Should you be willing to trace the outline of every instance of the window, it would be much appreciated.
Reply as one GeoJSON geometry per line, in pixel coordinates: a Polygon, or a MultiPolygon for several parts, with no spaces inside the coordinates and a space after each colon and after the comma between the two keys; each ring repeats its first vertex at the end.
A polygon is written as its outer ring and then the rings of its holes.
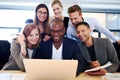
{"type": "Polygon", "coordinates": [[[2,34],[0,38],[1,41],[1,39],[4,40],[9,40],[8,37],[9,39],[11,35],[16,34],[20,32],[21,28],[25,26],[25,21],[28,19],[34,19],[34,11],[29,11],[25,10],[27,11],[23,10],[11,10],[7,9],[9,10],[5,9],[6,10],[1,9],[0,12],[0,34],[2,34]]]}

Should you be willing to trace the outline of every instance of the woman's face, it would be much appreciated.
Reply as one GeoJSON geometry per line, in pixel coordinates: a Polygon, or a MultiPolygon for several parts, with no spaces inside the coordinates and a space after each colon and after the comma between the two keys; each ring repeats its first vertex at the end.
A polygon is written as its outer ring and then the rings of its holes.
{"type": "Polygon", "coordinates": [[[33,29],[27,38],[28,42],[31,44],[37,44],[37,43],[39,39],[39,33],[38,28],[34,28],[36,29],[33,29]]]}
{"type": "Polygon", "coordinates": [[[63,8],[57,3],[52,6],[52,7],[54,14],[55,17],[58,18],[62,16],[62,12],[63,8]]]}
{"type": "Polygon", "coordinates": [[[46,8],[39,8],[37,11],[37,17],[40,22],[44,22],[46,19],[48,15],[47,16],[48,13],[46,8]]]}

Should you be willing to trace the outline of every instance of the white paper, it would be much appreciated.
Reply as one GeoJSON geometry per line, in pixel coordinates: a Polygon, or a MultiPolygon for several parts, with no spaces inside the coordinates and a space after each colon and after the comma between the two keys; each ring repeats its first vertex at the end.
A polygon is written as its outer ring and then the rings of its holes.
{"type": "Polygon", "coordinates": [[[0,73],[0,80],[11,80],[12,74],[13,73],[1,72],[0,73]]]}
{"type": "Polygon", "coordinates": [[[105,78],[108,80],[120,80],[120,74],[118,73],[106,73],[105,78]]]}
{"type": "Polygon", "coordinates": [[[111,66],[113,64],[110,62],[106,63],[105,65],[98,67],[86,70],[85,71],[85,72],[96,71],[101,69],[104,68],[111,66]]]}
{"type": "Polygon", "coordinates": [[[12,79],[10,80],[25,80],[26,74],[17,73],[13,73],[12,75],[12,79]]]}

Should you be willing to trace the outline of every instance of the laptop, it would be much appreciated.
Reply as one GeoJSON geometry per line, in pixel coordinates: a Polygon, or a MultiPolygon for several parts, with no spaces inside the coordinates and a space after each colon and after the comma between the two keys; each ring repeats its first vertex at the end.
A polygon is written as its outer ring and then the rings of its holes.
{"type": "Polygon", "coordinates": [[[58,60],[42,59],[25,59],[23,60],[26,71],[26,76],[25,80],[75,80],[76,76],[76,74],[78,62],[77,60],[58,60]]]}

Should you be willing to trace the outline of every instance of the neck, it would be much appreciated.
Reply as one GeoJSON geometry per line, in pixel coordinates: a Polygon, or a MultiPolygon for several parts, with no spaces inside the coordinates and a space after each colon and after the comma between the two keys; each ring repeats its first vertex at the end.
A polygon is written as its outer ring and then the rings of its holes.
{"type": "Polygon", "coordinates": [[[62,41],[60,42],[54,42],[53,44],[57,50],[58,49],[59,49],[62,43],[62,41]]]}
{"type": "MultiPolygon", "coordinates": [[[[59,19],[64,20],[64,17],[61,15],[62,16],[58,17],[59,19]]],[[[56,18],[56,17],[55,16],[55,18],[56,18]]]]}
{"type": "Polygon", "coordinates": [[[91,36],[85,43],[87,47],[89,47],[93,45],[93,41],[91,36]]]}

